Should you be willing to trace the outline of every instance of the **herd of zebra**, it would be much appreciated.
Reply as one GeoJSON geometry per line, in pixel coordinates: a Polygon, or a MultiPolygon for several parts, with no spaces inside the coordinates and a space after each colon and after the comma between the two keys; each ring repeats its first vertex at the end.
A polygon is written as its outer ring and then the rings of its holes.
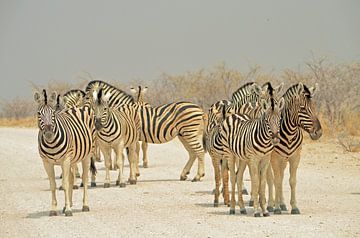
{"type": "Polygon", "coordinates": [[[95,80],[87,84],[85,91],[72,90],[61,96],[54,92],[48,97],[46,90],[34,93],[34,98],[37,103],[38,125],[39,130],[38,139],[39,152],[49,179],[52,198],[50,216],[57,215],[56,187],[54,165],[61,165],[62,173],[62,185],[65,195],[65,205],[62,212],[67,216],[72,216],[72,196],[77,162],[82,162],[83,211],[89,211],[88,198],[88,177],[91,170],[91,186],[96,186],[96,173],[95,162],[100,156],[100,150],[104,158],[106,170],[104,187],[110,187],[110,170],[112,166],[111,153],[115,151],[115,161],[118,172],[116,184],[121,187],[127,186],[123,175],[124,159],[123,152],[126,148],[130,169],[129,184],[136,184],[139,174],[139,162],[140,142],[142,142],[143,158],[143,168],[148,167],[147,151],[147,143],[165,143],[177,137],[188,152],[189,158],[180,175],[180,180],[186,180],[193,163],[198,160],[197,174],[192,181],[199,181],[205,174],[204,156],[207,151],[211,156],[215,177],[215,190],[214,206],[219,206],[220,186],[222,182],[224,203],[230,206],[230,214],[235,214],[235,187],[238,187],[238,202],[241,214],[247,214],[242,197],[244,170],[248,165],[251,179],[251,201],[254,207],[254,216],[268,216],[270,210],[279,215],[286,208],[283,196],[283,176],[288,161],[290,165],[291,214],[300,214],[296,201],[296,173],[299,162],[304,129],[314,141],[322,136],[321,126],[314,109],[313,95],[317,86],[309,88],[301,83],[293,85],[281,96],[283,84],[273,88],[270,82],[261,86],[254,82],[245,84],[233,93],[230,100],[222,100],[212,105],[206,114],[199,105],[188,102],[176,102],[154,107],[144,101],[143,96],[147,89],[140,87],[131,90],[135,97],[103,81],[95,80]],[[269,191],[267,208],[265,194],[266,182],[269,191]],[[229,173],[231,185],[231,199],[228,186],[229,173]],[[275,186],[275,201],[273,192],[275,186]]]}

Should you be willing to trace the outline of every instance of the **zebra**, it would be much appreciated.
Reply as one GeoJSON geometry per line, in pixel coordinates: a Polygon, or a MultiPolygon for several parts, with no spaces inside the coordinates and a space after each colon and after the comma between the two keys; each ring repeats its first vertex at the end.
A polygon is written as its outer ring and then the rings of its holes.
{"type": "Polygon", "coordinates": [[[137,104],[133,97],[109,84],[101,81],[92,81],[87,86],[85,92],[87,95],[91,95],[94,88],[103,88],[104,93],[110,92],[109,105],[111,107],[116,107],[123,104],[128,104],[133,106],[137,109],[140,116],[141,125],[140,136],[140,141],[158,144],[169,142],[177,136],[189,154],[189,158],[180,176],[180,180],[186,180],[194,161],[198,158],[198,170],[197,174],[192,181],[199,181],[205,175],[204,164],[204,159],[205,153],[202,144],[202,140],[204,128],[204,112],[198,105],[188,102],[175,102],[156,107],[144,106],[137,104]]]}
{"type": "Polygon", "coordinates": [[[90,107],[86,106],[82,108],[72,108],[67,110],[55,111],[55,101],[57,97],[56,92],[52,93],[48,101],[46,90],[42,90],[42,96],[39,92],[35,92],[34,99],[37,104],[37,118],[39,131],[38,136],[38,149],[50,182],[50,188],[52,195],[51,210],[49,215],[53,216],[57,215],[56,185],[55,181],[54,164],[61,165],[63,174],[62,183],[65,195],[65,206],[63,210],[66,216],[72,216],[72,190],[73,178],[70,174],[71,167],[75,164],[81,161],[83,168],[82,178],[84,183],[83,206],[82,211],[89,211],[87,191],[88,190],[87,183],[90,164],[90,158],[94,152],[95,126],[94,118],[90,107]]]}
{"type": "Polygon", "coordinates": [[[260,118],[251,118],[243,114],[233,114],[225,119],[221,126],[219,136],[216,137],[216,144],[222,145],[223,152],[223,156],[227,161],[229,165],[231,185],[232,186],[230,206],[230,214],[235,214],[235,184],[237,183],[238,187],[238,191],[240,210],[241,214],[246,214],[246,210],[242,198],[242,183],[243,169],[241,172],[239,168],[245,168],[248,164],[251,178],[251,195],[254,202],[254,216],[259,217],[262,210],[263,216],[270,216],[265,207],[265,191],[266,173],[270,160],[270,156],[275,144],[278,143],[278,132],[280,125],[280,112],[284,105],[284,98],[277,100],[275,96],[266,100],[262,99],[260,105],[263,111],[260,118]],[[235,174],[235,165],[238,165],[238,170],[235,174]],[[259,197],[260,199],[260,204],[261,210],[259,207],[259,197]]]}
{"type": "MultiPolygon", "coordinates": [[[[269,183],[275,182],[275,204],[273,200],[273,196],[269,197],[269,204],[274,204],[275,205],[274,214],[281,214],[281,210],[287,210],[284,200],[282,186],[283,182],[284,172],[288,161],[290,165],[289,167],[290,177],[289,181],[291,189],[291,198],[290,203],[292,208],[291,210],[291,214],[300,214],[300,210],[297,206],[296,197],[296,178],[297,170],[300,160],[300,155],[302,147],[303,135],[301,128],[307,132],[312,140],[318,140],[322,135],[322,130],[320,122],[316,114],[313,98],[314,93],[318,87],[316,83],[314,87],[307,88],[307,86],[301,83],[292,85],[283,96],[285,100],[285,105],[282,112],[282,117],[279,136],[280,141],[275,147],[271,155],[271,166],[274,173],[274,179],[271,173],[267,175],[269,183]]],[[[272,186],[269,186],[269,190],[272,190],[272,186]]]]}
{"type": "MultiPolygon", "coordinates": [[[[207,137],[209,140],[207,150],[211,157],[214,168],[216,189],[215,187],[215,193],[214,206],[218,206],[218,201],[220,181],[219,170],[222,162],[226,163],[226,160],[222,160],[219,153],[219,148],[213,148],[214,139],[219,130],[219,125],[221,124],[225,117],[235,113],[240,114],[245,114],[251,118],[256,118],[260,116],[261,107],[257,106],[260,99],[269,97],[269,91],[275,90],[277,94],[282,89],[283,85],[280,85],[274,90],[269,82],[261,87],[255,83],[247,83],[240,87],[237,91],[233,93],[232,100],[221,100],[211,106],[208,115],[208,121],[206,131],[207,137]],[[241,95],[242,97],[236,96],[234,95],[241,95]]],[[[227,206],[229,203],[228,180],[228,171],[227,166],[222,166],[226,169],[222,171],[223,181],[223,192],[224,202],[227,206]]],[[[248,193],[245,187],[242,191],[243,195],[248,193]]]]}
{"type": "MultiPolygon", "coordinates": [[[[56,110],[71,109],[69,108],[75,107],[79,108],[83,107],[85,102],[84,100],[85,96],[85,92],[79,89],[73,89],[68,91],[61,97],[60,98],[60,93],[57,97],[56,110]]],[[[93,157],[91,157],[90,172],[91,170],[91,187],[96,187],[96,175],[97,171],[95,165],[95,160],[100,162],[100,151],[98,146],[97,145],[97,140],[95,140],[95,153],[93,157]]],[[[80,177],[77,164],[75,164],[75,167],[74,182],[76,177],[80,177]]],[[[74,189],[77,189],[77,185],[73,185],[74,189]]],[[[83,182],[81,182],[80,187],[83,187],[83,182]]],[[[62,176],[61,174],[60,179],[62,176]]],[[[62,187],[59,188],[62,189],[62,187]]]]}
{"type": "MultiPolygon", "coordinates": [[[[144,94],[147,92],[148,88],[146,87],[137,86],[139,87],[137,89],[132,87],[131,86],[131,91],[136,98],[137,105],[138,104],[142,106],[150,106],[150,104],[144,101],[144,94]]],[[[143,141],[141,144],[141,146],[143,157],[143,168],[148,168],[148,163],[147,153],[148,143],[147,143],[143,141]]],[[[137,147],[137,152],[139,155],[140,146],[138,142],[137,147]]]]}
{"type": "Polygon", "coordinates": [[[111,160],[111,149],[114,149],[116,156],[116,161],[119,171],[118,179],[115,184],[125,188],[126,184],[123,178],[123,163],[124,159],[123,154],[123,149],[127,147],[129,151],[128,156],[130,167],[130,176],[129,180],[130,184],[136,184],[137,161],[136,154],[136,145],[139,140],[140,120],[137,111],[133,106],[125,104],[116,108],[109,107],[109,100],[111,93],[103,94],[103,89],[99,88],[98,90],[93,91],[92,107],[95,115],[95,125],[97,132],[99,147],[104,154],[106,170],[106,174],[104,186],[106,188],[110,187],[110,174],[109,172],[111,160]]]}

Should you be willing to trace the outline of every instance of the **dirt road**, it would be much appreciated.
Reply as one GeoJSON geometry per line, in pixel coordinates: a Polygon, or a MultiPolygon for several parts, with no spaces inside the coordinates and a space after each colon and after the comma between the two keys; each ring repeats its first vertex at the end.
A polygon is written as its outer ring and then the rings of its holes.
{"type": "MultiPolygon", "coordinates": [[[[75,190],[74,197],[73,218],[62,215],[55,217],[48,217],[51,198],[48,179],[37,151],[37,129],[20,129],[0,128],[0,237],[246,237],[360,237],[360,154],[346,154],[334,141],[322,139],[318,142],[304,145],[298,176],[298,205],[302,215],[284,214],[258,218],[253,218],[252,209],[248,207],[248,215],[240,215],[238,206],[235,215],[229,216],[229,207],[221,206],[214,209],[212,190],[214,186],[212,166],[208,154],[206,158],[206,176],[202,182],[179,181],[180,173],[187,160],[187,154],[179,142],[175,141],[162,145],[149,145],[150,167],[146,169],[140,168],[141,175],[137,185],[129,185],[125,188],[115,187],[116,172],[112,172],[112,186],[106,189],[102,188],[105,173],[103,163],[96,163],[99,171],[97,178],[98,187],[89,190],[90,213],[82,213],[82,190],[75,190]]],[[[288,173],[286,173],[285,199],[289,209],[289,199],[288,173]]],[[[58,191],[59,212],[64,204],[63,191],[58,191]]],[[[196,165],[192,170],[189,179],[195,175],[196,165]]],[[[247,179],[244,183],[248,189],[251,183],[247,179]]],[[[125,175],[129,175],[129,168],[125,166],[125,175]]],[[[249,196],[245,196],[245,201],[249,201],[249,196]]],[[[58,176],[61,168],[57,168],[58,176]]],[[[60,186],[60,179],[56,182],[60,186]]]]}

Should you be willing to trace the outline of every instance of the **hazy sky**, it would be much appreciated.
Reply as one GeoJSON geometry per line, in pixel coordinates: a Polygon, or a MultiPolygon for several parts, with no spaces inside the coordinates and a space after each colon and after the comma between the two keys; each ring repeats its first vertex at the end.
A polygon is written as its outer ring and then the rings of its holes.
{"type": "Polygon", "coordinates": [[[210,1],[206,0],[172,1],[47,1],[26,1],[0,0],[0,98],[31,97],[32,93],[28,81],[44,84],[50,80],[73,81],[81,71],[87,71],[98,77],[127,81],[133,79],[149,80],[158,77],[161,73],[178,74],[202,68],[209,68],[223,61],[231,68],[247,70],[249,65],[260,64],[267,70],[279,71],[285,68],[296,69],[311,58],[311,52],[318,56],[328,55],[337,62],[348,62],[360,60],[360,1],[340,1],[323,0],[293,1],[289,0],[277,1],[210,1]]]}

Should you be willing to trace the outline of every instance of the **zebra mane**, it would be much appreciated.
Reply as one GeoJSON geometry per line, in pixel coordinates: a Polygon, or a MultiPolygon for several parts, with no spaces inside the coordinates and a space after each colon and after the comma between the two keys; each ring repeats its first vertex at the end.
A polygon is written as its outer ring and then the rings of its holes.
{"type": "Polygon", "coordinates": [[[65,97],[71,95],[75,93],[76,94],[77,93],[81,93],[82,96],[85,97],[85,92],[79,89],[73,89],[71,90],[70,90],[63,95],[65,97]]]}
{"type": "Polygon", "coordinates": [[[246,83],[240,87],[234,92],[233,93],[231,98],[234,99],[235,99],[238,94],[243,91],[246,90],[256,82],[249,82],[247,83],[246,83]]]}
{"type": "Polygon", "coordinates": [[[47,93],[45,89],[43,89],[42,94],[43,92],[44,99],[44,103],[46,106],[47,102],[47,93]]]}
{"type": "Polygon", "coordinates": [[[91,93],[94,89],[98,89],[101,88],[105,91],[104,94],[106,91],[113,90],[117,92],[112,94],[109,101],[111,103],[111,107],[112,106],[114,102],[113,102],[112,98],[119,97],[120,95],[120,97],[128,99],[131,103],[134,103],[135,102],[134,97],[124,91],[106,82],[99,80],[94,80],[90,82],[89,82],[85,90],[85,94],[91,93]]]}
{"type": "MultiPolygon", "coordinates": [[[[296,84],[295,84],[289,87],[287,91],[284,93],[283,97],[286,98],[290,97],[294,94],[296,94],[297,89],[299,85],[299,83],[298,83],[296,84]]],[[[303,92],[306,98],[311,99],[312,97],[312,96],[308,87],[304,84],[303,85],[303,90],[304,88],[303,92]]]]}

